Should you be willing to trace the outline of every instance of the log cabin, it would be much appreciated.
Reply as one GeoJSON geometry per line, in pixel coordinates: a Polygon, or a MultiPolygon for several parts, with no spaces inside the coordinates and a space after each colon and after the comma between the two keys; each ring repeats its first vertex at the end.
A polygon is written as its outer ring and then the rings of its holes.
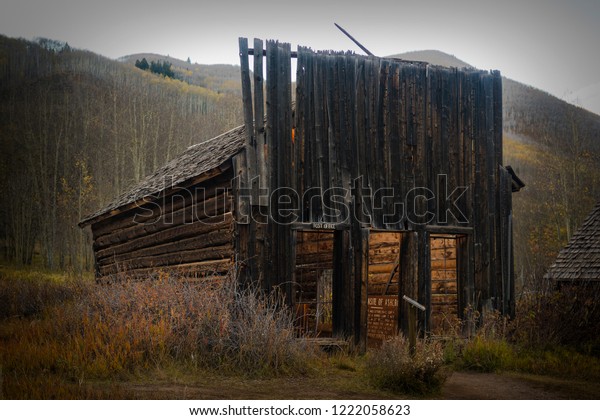
{"type": "Polygon", "coordinates": [[[515,312],[511,194],[524,186],[512,169],[502,163],[502,82],[499,72],[439,67],[425,63],[331,51],[317,52],[301,47],[292,53],[290,44],[256,39],[252,48],[240,37],[240,55],[244,117],[244,125],[192,147],[113,202],[81,221],[80,226],[92,226],[97,281],[112,282],[124,277],[147,277],[160,267],[185,271],[185,276],[216,279],[234,271],[239,282],[282,291],[297,316],[298,329],[307,335],[344,337],[362,350],[370,340],[380,340],[408,329],[409,298],[426,309],[418,314],[418,328],[422,333],[441,334],[469,309],[495,309],[510,316],[515,312]],[[296,60],[295,83],[292,79],[292,60],[296,60]]]}

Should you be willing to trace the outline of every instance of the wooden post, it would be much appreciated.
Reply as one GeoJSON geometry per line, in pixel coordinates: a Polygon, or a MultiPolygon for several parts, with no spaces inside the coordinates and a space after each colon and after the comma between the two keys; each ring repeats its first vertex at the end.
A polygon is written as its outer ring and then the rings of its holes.
{"type": "Polygon", "coordinates": [[[350,337],[353,333],[354,313],[354,291],[352,273],[352,267],[354,263],[350,251],[351,247],[349,230],[336,230],[334,233],[334,256],[333,279],[333,301],[332,305],[333,309],[333,335],[345,339],[350,337]]]}
{"type": "Polygon", "coordinates": [[[408,314],[408,328],[409,348],[410,356],[414,356],[416,352],[416,343],[417,315],[416,308],[410,307],[409,305],[408,314]]]}
{"type": "Polygon", "coordinates": [[[405,295],[404,294],[403,301],[409,306],[408,313],[408,324],[409,346],[410,355],[414,357],[416,353],[417,324],[417,311],[419,310],[425,312],[427,308],[414,300],[405,295]]]}
{"type": "MultiPolygon", "coordinates": [[[[403,295],[413,296],[417,296],[418,284],[418,268],[416,263],[418,258],[417,237],[417,232],[406,232],[401,235],[400,244],[400,286],[398,290],[398,303],[402,302],[403,295]]],[[[405,334],[409,334],[409,316],[406,305],[399,304],[398,313],[398,322],[399,330],[405,334]]]]}
{"type": "Polygon", "coordinates": [[[354,257],[354,312],[355,316],[353,329],[354,329],[355,344],[357,349],[360,353],[366,352],[368,331],[367,330],[368,302],[367,282],[368,278],[369,242],[369,230],[359,228],[354,231],[352,240],[354,257]]]}
{"type": "Polygon", "coordinates": [[[236,160],[239,179],[239,186],[244,190],[242,195],[236,194],[239,212],[237,222],[237,248],[242,265],[241,281],[248,284],[257,280],[256,241],[256,224],[252,215],[252,204],[256,204],[257,197],[248,197],[248,191],[257,175],[256,164],[256,146],[254,132],[254,122],[248,53],[248,40],[244,38],[239,38],[242,96],[246,136],[244,149],[236,160]]]}

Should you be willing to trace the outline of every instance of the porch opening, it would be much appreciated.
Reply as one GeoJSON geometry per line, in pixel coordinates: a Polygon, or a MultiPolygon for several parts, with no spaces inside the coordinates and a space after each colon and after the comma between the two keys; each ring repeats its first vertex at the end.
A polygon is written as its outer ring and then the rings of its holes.
{"type": "Polygon", "coordinates": [[[332,291],[333,279],[333,265],[334,231],[297,231],[296,244],[296,260],[294,294],[297,332],[301,335],[315,337],[332,337],[333,299],[332,291]]]}
{"type": "Polygon", "coordinates": [[[370,344],[375,344],[398,334],[398,299],[400,283],[400,266],[399,259],[401,232],[393,232],[371,231],[369,238],[368,302],[367,323],[367,336],[370,344]]]}
{"type": "Polygon", "coordinates": [[[431,279],[430,332],[436,335],[444,335],[454,333],[460,333],[459,324],[459,316],[458,309],[459,305],[458,286],[459,281],[458,277],[458,239],[457,235],[443,234],[438,234],[430,236],[431,269],[431,279]]]}

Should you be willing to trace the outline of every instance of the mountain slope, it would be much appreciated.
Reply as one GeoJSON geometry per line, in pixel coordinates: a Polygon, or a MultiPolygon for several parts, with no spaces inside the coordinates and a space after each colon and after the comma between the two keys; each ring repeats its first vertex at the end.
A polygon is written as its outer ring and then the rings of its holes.
{"type": "Polygon", "coordinates": [[[237,95],[218,93],[209,89],[145,72],[129,64],[108,59],[89,52],[62,48],[56,43],[49,49],[37,43],[0,36],[0,189],[8,199],[0,200],[0,252],[7,259],[26,264],[39,257],[48,266],[89,266],[91,245],[76,225],[84,214],[98,208],[162,165],[190,145],[215,136],[241,123],[241,102],[237,95]]]}
{"type": "Polygon", "coordinates": [[[192,63],[171,57],[149,53],[142,53],[121,57],[119,61],[134,65],[136,61],[145,58],[149,64],[151,61],[162,62],[168,61],[173,65],[173,69],[177,78],[191,84],[201,86],[220,93],[231,93],[241,95],[241,83],[239,66],[225,64],[203,65],[205,64],[192,63]]]}
{"type": "Polygon", "coordinates": [[[396,58],[409,61],[421,61],[445,67],[468,68],[474,68],[471,65],[463,61],[452,55],[436,50],[422,50],[418,51],[414,51],[391,55],[386,58],[396,58]]]}

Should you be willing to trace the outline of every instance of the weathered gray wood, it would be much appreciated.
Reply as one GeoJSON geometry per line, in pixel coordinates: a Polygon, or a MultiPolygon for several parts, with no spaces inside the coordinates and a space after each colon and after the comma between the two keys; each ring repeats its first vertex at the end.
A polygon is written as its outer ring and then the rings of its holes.
{"type": "Polygon", "coordinates": [[[148,247],[176,241],[194,236],[201,235],[216,230],[228,227],[233,231],[233,217],[231,212],[222,215],[211,217],[195,223],[178,225],[155,233],[144,235],[112,247],[100,249],[96,252],[96,259],[98,260],[113,255],[123,254],[132,251],[143,249],[148,247]]]}
{"type": "Polygon", "coordinates": [[[400,241],[400,286],[398,290],[398,299],[399,305],[398,318],[398,324],[399,328],[404,334],[408,334],[409,330],[408,315],[409,306],[401,297],[405,295],[414,299],[418,299],[418,266],[416,263],[418,260],[418,241],[416,232],[407,232],[402,234],[400,241]]]}
{"type": "Polygon", "coordinates": [[[211,246],[207,248],[180,252],[157,256],[152,256],[130,260],[104,266],[100,266],[100,275],[114,274],[123,271],[128,271],[142,268],[161,267],[208,260],[213,260],[229,258],[233,255],[233,246],[230,244],[215,246],[211,246]]]}
{"type": "Polygon", "coordinates": [[[232,264],[231,259],[210,260],[196,263],[190,263],[160,267],[145,268],[119,272],[96,277],[96,282],[100,284],[108,284],[117,283],[121,281],[149,280],[156,279],[161,272],[171,275],[183,282],[201,282],[203,281],[221,283],[227,279],[232,269],[232,264]]]}
{"type": "MultiPolygon", "coordinates": [[[[256,141],[254,129],[254,123],[255,117],[253,110],[251,86],[248,53],[248,40],[245,38],[239,38],[241,79],[242,93],[242,100],[243,106],[246,137],[245,147],[246,161],[241,163],[247,165],[246,182],[248,186],[252,180],[258,176],[256,154],[256,141]]],[[[261,116],[256,117],[261,119],[261,116]]]]}
{"type": "MultiPolygon", "coordinates": [[[[456,313],[471,303],[479,306],[506,290],[505,244],[508,230],[498,216],[505,213],[505,200],[499,173],[501,155],[500,76],[475,70],[456,70],[412,62],[404,62],[339,53],[315,53],[305,48],[299,48],[293,137],[288,64],[291,54],[286,45],[268,41],[266,49],[267,65],[267,133],[269,180],[270,188],[289,187],[300,193],[341,187],[345,192],[354,186],[371,187],[370,198],[363,188],[353,190],[354,196],[342,195],[332,202],[326,194],[324,203],[310,195],[302,197],[296,207],[302,211],[293,229],[281,224],[266,227],[265,241],[270,248],[265,261],[274,285],[293,277],[289,257],[295,250],[294,235],[299,229],[311,229],[313,223],[336,222],[336,258],[344,258],[349,268],[338,262],[336,279],[354,282],[353,298],[348,300],[347,286],[337,282],[339,299],[335,305],[353,305],[351,320],[339,315],[335,323],[337,332],[361,341],[362,333],[360,274],[362,267],[357,261],[361,245],[362,231],[370,221],[370,228],[418,231],[415,235],[412,255],[413,273],[405,266],[405,274],[415,278],[414,295],[428,306],[434,299],[456,313]],[[429,233],[455,234],[460,245],[460,280],[453,303],[439,293],[432,294],[429,233]],[[438,200],[419,200],[411,215],[400,222],[388,219],[397,203],[413,205],[405,201],[415,197],[406,194],[416,187],[426,188],[438,196],[438,200]],[[467,192],[456,202],[468,220],[458,225],[449,210],[454,211],[453,202],[447,201],[455,187],[467,187],[467,192]],[[439,182],[445,182],[444,188],[438,189],[439,182]],[[352,183],[359,177],[362,185],[352,183]]],[[[424,330],[430,327],[431,313],[420,314],[420,328],[424,330]]],[[[276,200],[284,195],[275,195],[270,210],[275,213],[281,204],[276,200]]],[[[263,54],[255,44],[256,58],[263,54]]]]}
{"type": "Polygon", "coordinates": [[[221,225],[221,229],[216,229],[215,225],[212,230],[200,235],[163,244],[152,246],[123,253],[114,253],[102,258],[98,258],[97,261],[100,266],[106,266],[112,264],[150,256],[167,254],[172,253],[176,253],[189,250],[200,249],[211,246],[224,244],[232,241],[231,224],[221,225]]]}
{"type": "MultiPolygon", "coordinates": [[[[149,198],[142,203],[132,205],[129,210],[120,212],[113,216],[93,225],[93,239],[96,240],[105,235],[109,235],[120,229],[124,229],[144,223],[152,223],[165,215],[172,214],[180,209],[192,206],[230,188],[231,184],[231,165],[226,163],[223,170],[219,169],[213,176],[203,175],[180,185],[169,186],[167,190],[152,199],[149,198]]],[[[165,182],[168,186],[170,181],[166,178],[165,182]]]]}
{"type": "Polygon", "coordinates": [[[348,263],[350,255],[351,243],[350,232],[346,230],[334,232],[334,258],[332,295],[333,299],[333,321],[332,325],[333,329],[333,335],[344,339],[353,336],[354,332],[355,289],[352,265],[348,263]]]}
{"type": "MultiPolygon", "coordinates": [[[[268,158],[266,154],[266,136],[264,124],[264,119],[265,115],[264,106],[263,48],[263,42],[259,39],[255,39],[254,44],[254,130],[256,153],[256,158],[257,170],[260,181],[260,185],[264,188],[268,186],[268,170],[267,166],[268,158]]],[[[266,201],[259,204],[265,206],[269,204],[266,201]]]]}
{"type": "Polygon", "coordinates": [[[212,197],[203,202],[199,202],[190,207],[180,209],[170,214],[164,215],[155,221],[149,221],[144,223],[140,223],[124,229],[116,229],[111,233],[97,237],[94,242],[95,251],[99,251],[107,247],[114,245],[121,244],[181,225],[191,225],[197,223],[214,222],[220,219],[225,220],[225,214],[231,211],[231,204],[229,196],[224,194],[220,194],[212,197]]]}

